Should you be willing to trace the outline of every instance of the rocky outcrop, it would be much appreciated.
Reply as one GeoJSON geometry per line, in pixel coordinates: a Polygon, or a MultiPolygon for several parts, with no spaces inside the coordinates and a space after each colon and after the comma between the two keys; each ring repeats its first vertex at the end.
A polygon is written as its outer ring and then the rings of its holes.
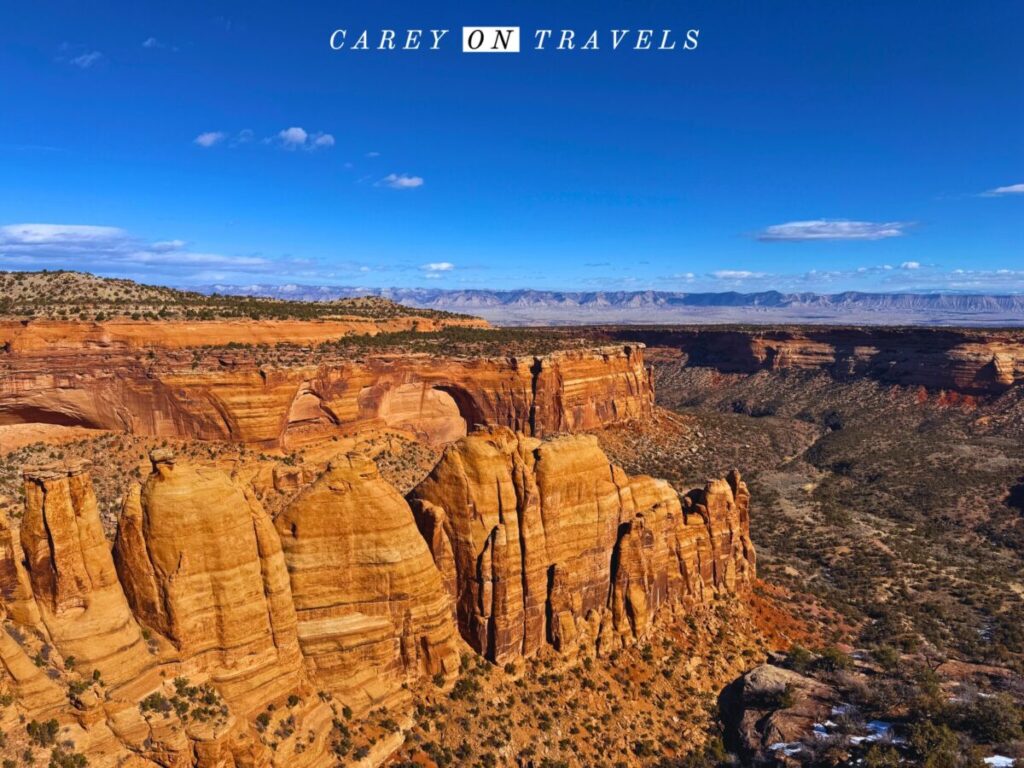
{"type": "Polygon", "coordinates": [[[471,435],[448,448],[434,471],[409,496],[417,521],[453,598],[458,628],[469,645],[498,663],[537,652],[545,643],[567,652],[587,643],[604,652],[643,637],[658,611],[680,611],[710,599],[715,593],[742,589],[754,574],[754,557],[749,538],[748,495],[738,473],[687,496],[684,506],[668,483],[646,477],[631,477],[609,462],[592,436],[564,437],[544,442],[499,428],[471,435]]]}
{"type": "Polygon", "coordinates": [[[410,508],[398,492],[381,478],[374,463],[352,454],[334,460],[325,473],[286,508],[274,521],[283,546],[298,620],[298,638],[312,678],[359,712],[372,706],[391,705],[403,697],[403,684],[417,676],[451,676],[459,668],[449,599],[424,540],[418,535],[410,508]]]}
{"type": "Polygon", "coordinates": [[[201,718],[187,719],[185,711],[172,710],[163,694],[172,679],[189,670],[161,651],[160,644],[139,625],[121,586],[102,528],[87,466],[80,462],[37,467],[25,473],[26,508],[20,534],[23,564],[15,560],[14,569],[22,568],[31,597],[18,590],[12,603],[3,606],[13,624],[0,634],[0,667],[4,686],[13,691],[21,717],[41,720],[55,718],[63,739],[97,766],[195,766],[205,768],[242,765],[270,766],[270,752],[252,739],[245,721],[237,719],[226,706],[201,718]],[[149,700],[158,708],[150,715],[143,704],[149,700]]]}
{"type": "Polygon", "coordinates": [[[48,634],[64,656],[71,656],[85,669],[98,671],[105,680],[116,685],[136,678],[154,664],[119,583],[109,548],[103,532],[91,481],[85,464],[53,465],[26,472],[26,509],[20,532],[26,567],[36,604],[48,634]]]}
{"type": "Polygon", "coordinates": [[[762,370],[821,370],[841,379],[866,377],[889,383],[955,391],[966,394],[997,394],[1024,380],[1024,332],[1009,330],[956,330],[917,328],[832,328],[795,327],[780,329],[749,329],[691,328],[655,329],[633,328],[618,330],[610,334],[613,338],[644,343],[652,347],[669,347],[683,352],[688,365],[713,368],[724,373],[752,373],[762,370]]]}
{"type": "Polygon", "coordinates": [[[302,687],[299,673],[301,665],[290,585],[279,540],[270,519],[257,500],[221,472],[178,461],[170,451],[160,450],[152,452],[153,474],[128,496],[120,521],[114,549],[118,575],[132,610],[141,623],[171,641],[179,658],[183,675],[207,674],[235,709],[254,714],[268,703],[302,687]]]}
{"type": "Polygon", "coordinates": [[[653,388],[641,345],[616,346],[524,357],[465,358],[407,354],[272,366],[260,364],[253,352],[229,351],[200,366],[188,351],[165,350],[140,352],[124,345],[63,347],[56,341],[49,347],[0,346],[0,363],[6,370],[0,381],[0,424],[47,423],[114,429],[142,435],[240,441],[256,445],[293,447],[360,430],[390,428],[406,430],[422,440],[442,444],[463,435],[475,425],[500,425],[538,436],[589,429],[649,416],[653,407],[653,388]]]}
{"type": "Polygon", "coordinates": [[[772,754],[809,737],[815,724],[828,720],[832,706],[838,702],[838,694],[831,686],[791,670],[765,663],[748,672],[725,689],[719,697],[719,705],[723,721],[727,729],[726,737],[733,747],[739,751],[745,760],[759,763],[771,762],[772,754]]]}

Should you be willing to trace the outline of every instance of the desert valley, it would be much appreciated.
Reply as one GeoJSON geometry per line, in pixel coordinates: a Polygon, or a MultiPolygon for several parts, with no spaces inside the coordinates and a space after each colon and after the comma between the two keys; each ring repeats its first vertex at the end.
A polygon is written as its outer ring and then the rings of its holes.
{"type": "Polygon", "coordinates": [[[5,766],[521,766],[705,766],[758,763],[965,766],[1024,757],[1024,396],[1024,332],[1013,330],[789,326],[499,328],[474,317],[367,298],[314,302],[189,293],[71,272],[0,273],[0,698],[0,746],[5,766]]]}

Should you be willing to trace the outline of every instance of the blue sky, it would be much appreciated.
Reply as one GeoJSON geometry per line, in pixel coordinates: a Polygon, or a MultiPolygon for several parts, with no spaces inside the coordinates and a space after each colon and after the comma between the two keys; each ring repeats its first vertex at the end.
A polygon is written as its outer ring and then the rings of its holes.
{"type": "Polygon", "coordinates": [[[148,3],[36,0],[0,12],[0,269],[72,268],[180,285],[219,282],[506,288],[720,290],[1024,290],[1024,57],[1019,55],[1024,3],[878,0],[685,0],[634,2],[207,2],[148,3]],[[331,51],[327,40],[336,29],[452,29],[440,51],[331,51]],[[700,29],[697,51],[611,51],[611,29],[700,29]],[[464,24],[521,25],[524,50],[520,55],[464,55],[458,33],[464,24]],[[537,27],[599,33],[599,51],[530,50],[537,27]]]}

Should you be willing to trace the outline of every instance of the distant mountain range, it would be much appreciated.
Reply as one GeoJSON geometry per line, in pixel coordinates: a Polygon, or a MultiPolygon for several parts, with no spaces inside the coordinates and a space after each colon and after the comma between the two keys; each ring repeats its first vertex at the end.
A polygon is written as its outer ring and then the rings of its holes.
{"type": "Polygon", "coordinates": [[[680,322],[807,322],[891,324],[895,323],[1024,325],[1024,295],[998,295],[959,293],[885,293],[845,292],[836,294],[765,292],[747,293],[732,292],[694,293],[660,291],[614,291],[570,292],[523,289],[515,290],[400,288],[380,288],[292,285],[211,285],[198,289],[204,292],[317,301],[373,295],[416,307],[473,313],[507,324],[576,324],[602,322],[657,323],[680,322]]]}

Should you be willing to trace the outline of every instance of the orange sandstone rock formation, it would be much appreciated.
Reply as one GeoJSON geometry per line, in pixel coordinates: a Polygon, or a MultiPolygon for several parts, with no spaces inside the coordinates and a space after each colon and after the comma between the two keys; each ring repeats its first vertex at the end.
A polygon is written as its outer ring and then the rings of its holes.
{"type": "Polygon", "coordinates": [[[459,668],[449,599],[425,542],[418,534],[410,508],[400,494],[382,479],[372,461],[352,455],[337,458],[317,481],[293,501],[275,520],[282,542],[298,618],[299,639],[311,676],[357,711],[394,702],[403,696],[402,683],[420,675],[453,675],[459,668]]]}
{"type": "Polygon", "coordinates": [[[191,354],[164,350],[142,353],[124,345],[25,348],[0,342],[0,362],[6,369],[0,380],[0,424],[47,423],[122,430],[141,435],[239,441],[257,445],[291,447],[363,429],[401,428],[437,445],[457,438],[476,425],[503,425],[535,436],[589,429],[651,415],[654,388],[639,345],[559,352],[538,357],[448,358],[425,355],[380,355],[358,360],[337,360],[314,365],[262,366],[248,353],[224,354],[215,366],[196,367],[191,354]]]}
{"type": "Polygon", "coordinates": [[[153,471],[149,478],[127,498],[115,544],[116,569],[135,616],[145,625],[170,640],[179,655],[183,674],[207,673],[226,699],[240,710],[254,714],[266,704],[301,687],[300,672],[301,665],[290,585],[279,540],[269,517],[251,493],[246,493],[221,472],[177,461],[168,450],[152,453],[153,471]]]}
{"type": "Polygon", "coordinates": [[[486,328],[490,325],[482,319],[467,317],[434,318],[410,315],[383,319],[354,317],[338,319],[310,320],[162,320],[155,322],[140,320],[118,319],[98,322],[46,320],[0,320],[0,346],[16,353],[66,351],[168,350],[207,345],[278,343],[316,344],[352,335],[372,335],[408,331],[431,332],[450,327],[486,328]]]}
{"type": "MultiPolygon", "coordinates": [[[[21,567],[31,589],[31,599],[17,587],[16,598],[5,610],[30,600],[35,609],[21,605],[7,614],[16,627],[0,637],[0,662],[22,716],[40,719],[56,718],[64,741],[70,742],[96,766],[196,766],[200,768],[228,768],[239,765],[270,766],[271,752],[253,738],[245,721],[238,719],[226,708],[210,718],[185,721],[182,713],[170,709],[148,713],[141,703],[161,694],[170,679],[185,671],[175,660],[166,658],[146,640],[121,587],[110,550],[103,535],[91,482],[85,464],[49,465],[26,472],[26,509],[20,536],[25,562],[13,561],[16,584],[22,584],[21,567]],[[34,663],[28,661],[29,649],[39,643],[34,663]],[[39,670],[39,659],[57,664],[39,670]]],[[[18,547],[4,547],[4,593],[10,585],[9,551],[17,557],[18,547]]]]}
{"type": "Polygon", "coordinates": [[[26,510],[21,529],[21,542],[34,597],[47,632],[64,656],[72,656],[87,669],[98,669],[105,680],[116,685],[134,679],[154,664],[119,583],[109,547],[103,533],[95,497],[86,465],[52,466],[26,473],[26,510]]]}
{"type": "Polygon", "coordinates": [[[587,643],[604,652],[643,637],[658,611],[679,611],[710,599],[715,592],[742,590],[754,574],[754,553],[749,538],[748,493],[737,473],[690,494],[684,507],[668,483],[647,477],[628,477],[622,469],[610,464],[593,436],[563,437],[544,442],[499,428],[474,434],[449,447],[434,472],[409,495],[413,510],[453,599],[458,629],[474,649],[498,663],[534,653],[545,643],[567,651],[587,643]]]}
{"type": "MultiPolygon", "coordinates": [[[[358,714],[384,706],[402,723],[409,703],[408,684],[427,676],[450,680],[459,670],[459,635],[486,657],[503,663],[550,645],[569,655],[585,644],[603,653],[644,638],[658,615],[685,613],[723,593],[743,591],[754,576],[754,554],[749,537],[749,496],[737,472],[680,498],[665,481],[633,476],[610,464],[592,436],[563,436],[545,442],[498,426],[452,443],[430,476],[406,500],[381,478],[373,462],[355,455],[338,456],[318,479],[279,478],[301,489],[274,521],[238,478],[179,459],[165,449],[152,452],[152,473],[127,497],[112,553],[104,539],[86,466],[55,464],[26,473],[26,510],[19,537],[0,520],[0,615],[8,630],[0,632],[0,690],[15,694],[15,706],[1,711],[0,718],[58,719],[62,737],[101,768],[285,768],[334,764],[331,742],[344,705],[358,714]],[[44,670],[37,665],[43,646],[51,656],[44,670]]],[[[399,731],[378,742],[365,764],[379,764],[402,739],[399,731]]]]}

